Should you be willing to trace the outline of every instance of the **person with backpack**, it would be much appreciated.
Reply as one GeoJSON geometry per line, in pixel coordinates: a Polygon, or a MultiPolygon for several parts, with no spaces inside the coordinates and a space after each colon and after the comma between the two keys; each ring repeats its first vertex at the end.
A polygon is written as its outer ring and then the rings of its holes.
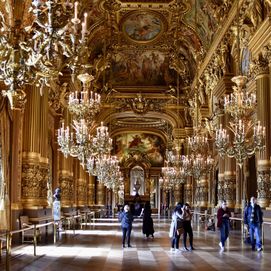
{"type": "Polygon", "coordinates": [[[132,229],[133,217],[132,212],[131,214],[129,205],[125,205],[124,208],[123,212],[120,213],[119,219],[121,223],[122,233],[122,248],[125,248],[125,244],[126,238],[127,236],[127,243],[128,247],[132,247],[130,243],[130,238],[132,229]]]}
{"type": "Polygon", "coordinates": [[[172,215],[172,219],[170,229],[169,236],[171,239],[171,250],[169,251],[173,252],[175,251],[177,252],[181,251],[179,248],[179,241],[181,236],[183,232],[183,217],[182,204],[178,203],[174,210],[174,211],[172,215]]]}

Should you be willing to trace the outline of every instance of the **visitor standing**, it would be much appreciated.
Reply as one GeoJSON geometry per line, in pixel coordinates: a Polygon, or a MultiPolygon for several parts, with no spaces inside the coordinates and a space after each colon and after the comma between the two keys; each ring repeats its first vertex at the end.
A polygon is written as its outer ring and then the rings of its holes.
{"type": "Polygon", "coordinates": [[[144,207],[141,212],[141,215],[139,216],[143,216],[143,221],[142,230],[143,234],[145,234],[148,239],[149,236],[153,236],[151,237],[154,238],[154,233],[153,220],[151,216],[152,212],[151,209],[150,202],[146,202],[144,207]]]}
{"type": "Polygon", "coordinates": [[[125,244],[126,238],[127,236],[127,243],[128,247],[131,247],[130,240],[131,233],[133,220],[133,216],[131,212],[130,213],[130,209],[129,205],[125,205],[124,208],[123,212],[120,214],[120,218],[119,218],[121,223],[122,233],[122,247],[125,248],[125,244]]]}
{"type": "Polygon", "coordinates": [[[191,224],[192,216],[191,210],[190,209],[190,205],[187,203],[185,203],[183,209],[183,230],[184,228],[183,237],[183,242],[184,250],[188,251],[189,249],[190,251],[194,250],[193,243],[193,232],[191,224]],[[187,236],[188,234],[189,236],[189,238],[190,248],[188,249],[186,244],[187,236]]]}
{"type": "Polygon", "coordinates": [[[182,206],[181,204],[177,204],[172,215],[172,219],[170,229],[169,236],[171,239],[171,251],[180,251],[179,248],[179,243],[180,237],[183,231],[183,215],[182,206]]]}
{"type": "Polygon", "coordinates": [[[225,200],[223,200],[222,199],[220,208],[218,209],[217,216],[217,226],[220,230],[220,241],[219,245],[221,249],[221,252],[223,252],[225,248],[225,243],[229,235],[230,226],[229,219],[231,215],[229,208],[228,208],[225,200]]]}
{"type": "Polygon", "coordinates": [[[257,203],[257,201],[255,197],[251,197],[250,202],[250,203],[245,210],[244,217],[244,223],[247,228],[249,228],[249,232],[252,249],[253,250],[255,250],[255,244],[256,246],[257,251],[262,251],[262,245],[261,234],[262,228],[263,216],[261,208],[257,203]],[[256,241],[256,245],[255,242],[254,235],[255,233],[256,241]]]}

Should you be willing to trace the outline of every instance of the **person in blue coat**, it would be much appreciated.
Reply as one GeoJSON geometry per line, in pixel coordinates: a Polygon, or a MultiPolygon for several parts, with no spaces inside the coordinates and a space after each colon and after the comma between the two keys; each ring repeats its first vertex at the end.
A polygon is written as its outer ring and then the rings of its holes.
{"type": "Polygon", "coordinates": [[[244,221],[245,227],[249,228],[252,250],[255,250],[255,244],[256,246],[257,251],[262,251],[262,244],[261,235],[263,219],[263,214],[261,208],[257,203],[257,201],[255,197],[251,197],[250,201],[250,205],[245,209],[244,217],[244,221]],[[255,233],[256,241],[256,245],[255,242],[254,235],[255,233]]]}
{"type": "Polygon", "coordinates": [[[131,233],[132,229],[133,217],[132,212],[131,214],[129,205],[125,205],[124,208],[123,212],[120,215],[120,219],[122,231],[122,247],[125,248],[125,244],[126,238],[127,236],[127,243],[128,247],[131,247],[130,240],[131,233]]]}

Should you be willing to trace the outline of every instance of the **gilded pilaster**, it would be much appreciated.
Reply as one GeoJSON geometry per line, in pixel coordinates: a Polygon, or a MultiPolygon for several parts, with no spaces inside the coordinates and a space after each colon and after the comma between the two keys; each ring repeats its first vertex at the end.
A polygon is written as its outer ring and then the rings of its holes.
{"type": "Polygon", "coordinates": [[[11,205],[11,209],[18,210],[18,209],[22,209],[21,198],[22,191],[21,186],[22,170],[21,172],[22,166],[22,148],[23,132],[23,128],[24,108],[20,109],[22,110],[14,110],[13,113],[13,117],[14,119],[13,123],[12,150],[12,165],[11,176],[12,184],[13,190],[12,188],[11,205]]]}
{"type": "Polygon", "coordinates": [[[187,181],[184,186],[184,196],[185,202],[190,204],[191,206],[192,204],[192,182],[191,178],[193,178],[189,176],[188,178],[187,176],[187,181]]]}
{"type": "MultiPolygon", "coordinates": [[[[58,152],[58,166],[59,170],[58,179],[59,177],[58,182],[61,189],[61,203],[62,207],[73,207],[75,200],[76,193],[75,188],[75,175],[73,171],[74,167],[73,168],[74,159],[71,157],[65,158],[63,154],[60,152],[58,152]]],[[[70,117],[69,114],[67,110],[65,110],[64,115],[64,122],[68,125],[70,121],[70,117]]]]}
{"type": "Polygon", "coordinates": [[[130,170],[126,169],[124,175],[124,192],[125,196],[129,196],[130,194],[130,186],[129,175],[129,171],[130,170]]]}
{"type": "Polygon", "coordinates": [[[95,204],[95,176],[90,175],[89,177],[88,190],[88,206],[91,206],[95,204]]]}
{"type": "Polygon", "coordinates": [[[217,193],[218,203],[222,200],[224,199],[224,176],[225,160],[223,158],[219,157],[219,167],[218,171],[219,169],[218,178],[218,185],[217,183],[218,189],[217,193]]]}
{"type": "Polygon", "coordinates": [[[182,197],[181,193],[181,189],[180,185],[176,185],[175,189],[174,190],[175,205],[176,204],[179,202],[181,202],[182,197]]]}
{"type": "MultiPolygon", "coordinates": [[[[48,169],[48,158],[41,156],[41,143],[44,139],[41,135],[41,125],[44,124],[44,110],[45,104],[41,102],[41,98],[38,89],[29,86],[28,90],[26,91],[27,97],[27,101],[25,107],[23,138],[22,170],[22,202],[25,208],[32,208],[35,206],[47,206],[47,191],[48,169]]],[[[48,140],[46,140],[46,144],[48,144],[48,140]]]]}
{"type": "Polygon", "coordinates": [[[197,206],[202,207],[207,207],[208,205],[208,183],[207,176],[205,175],[200,178],[200,179],[197,183],[197,189],[196,187],[197,193],[197,206]]]}
{"type": "Polygon", "coordinates": [[[61,161],[60,159],[61,163],[59,174],[59,183],[61,190],[61,201],[62,207],[72,207],[74,202],[75,191],[74,182],[74,178],[73,174],[70,170],[72,167],[72,159],[71,157],[65,158],[61,153],[62,158],[61,161]]]}
{"type": "Polygon", "coordinates": [[[103,205],[104,207],[105,203],[105,187],[103,183],[98,182],[97,189],[97,205],[103,205]]]}
{"type": "Polygon", "coordinates": [[[87,187],[86,174],[87,174],[81,165],[79,165],[79,177],[77,180],[77,197],[78,206],[81,207],[86,206],[87,204],[87,187]]]}
{"type": "Polygon", "coordinates": [[[254,66],[254,72],[256,75],[256,83],[257,107],[257,118],[266,129],[266,145],[265,149],[258,154],[257,165],[257,189],[258,193],[257,197],[258,199],[258,203],[263,207],[269,206],[270,200],[270,149],[271,145],[270,112],[271,114],[270,107],[271,98],[270,91],[270,72],[268,60],[260,58],[256,62],[256,66],[254,66]]]}
{"type": "Polygon", "coordinates": [[[256,79],[257,109],[257,117],[266,128],[266,146],[265,150],[257,155],[257,185],[258,195],[257,195],[259,204],[263,207],[267,207],[270,202],[270,148],[271,144],[270,125],[270,112],[271,97],[270,92],[271,80],[270,76],[271,50],[270,40],[271,34],[271,17],[269,15],[259,27],[249,42],[249,48],[251,52],[253,61],[251,67],[251,73],[255,75],[256,79]]]}
{"type": "MultiPolygon", "coordinates": [[[[233,209],[236,203],[236,170],[235,172],[236,166],[236,160],[227,156],[225,158],[225,162],[224,181],[223,189],[224,191],[224,200],[226,200],[229,207],[233,209]]],[[[232,132],[228,128],[227,130],[231,141],[233,136],[232,132]]],[[[230,122],[229,121],[229,119],[227,115],[226,117],[226,123],[230,122]]]]}

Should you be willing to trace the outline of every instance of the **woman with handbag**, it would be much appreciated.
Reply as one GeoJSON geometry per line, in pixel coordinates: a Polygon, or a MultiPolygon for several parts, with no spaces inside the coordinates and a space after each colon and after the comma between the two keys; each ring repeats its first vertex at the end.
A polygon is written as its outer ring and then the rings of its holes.
{"type": "Polygon", "coordinates": [[[180,204],[178,203],[174,210],[173,214],[172,215],[172,220],[170,228],[169,236],[171,239],[171,252],[176,251],[181,251],[179,248],[179,243],[180,237],[183,232],[183,217],[182,204],[180,204]]]}

